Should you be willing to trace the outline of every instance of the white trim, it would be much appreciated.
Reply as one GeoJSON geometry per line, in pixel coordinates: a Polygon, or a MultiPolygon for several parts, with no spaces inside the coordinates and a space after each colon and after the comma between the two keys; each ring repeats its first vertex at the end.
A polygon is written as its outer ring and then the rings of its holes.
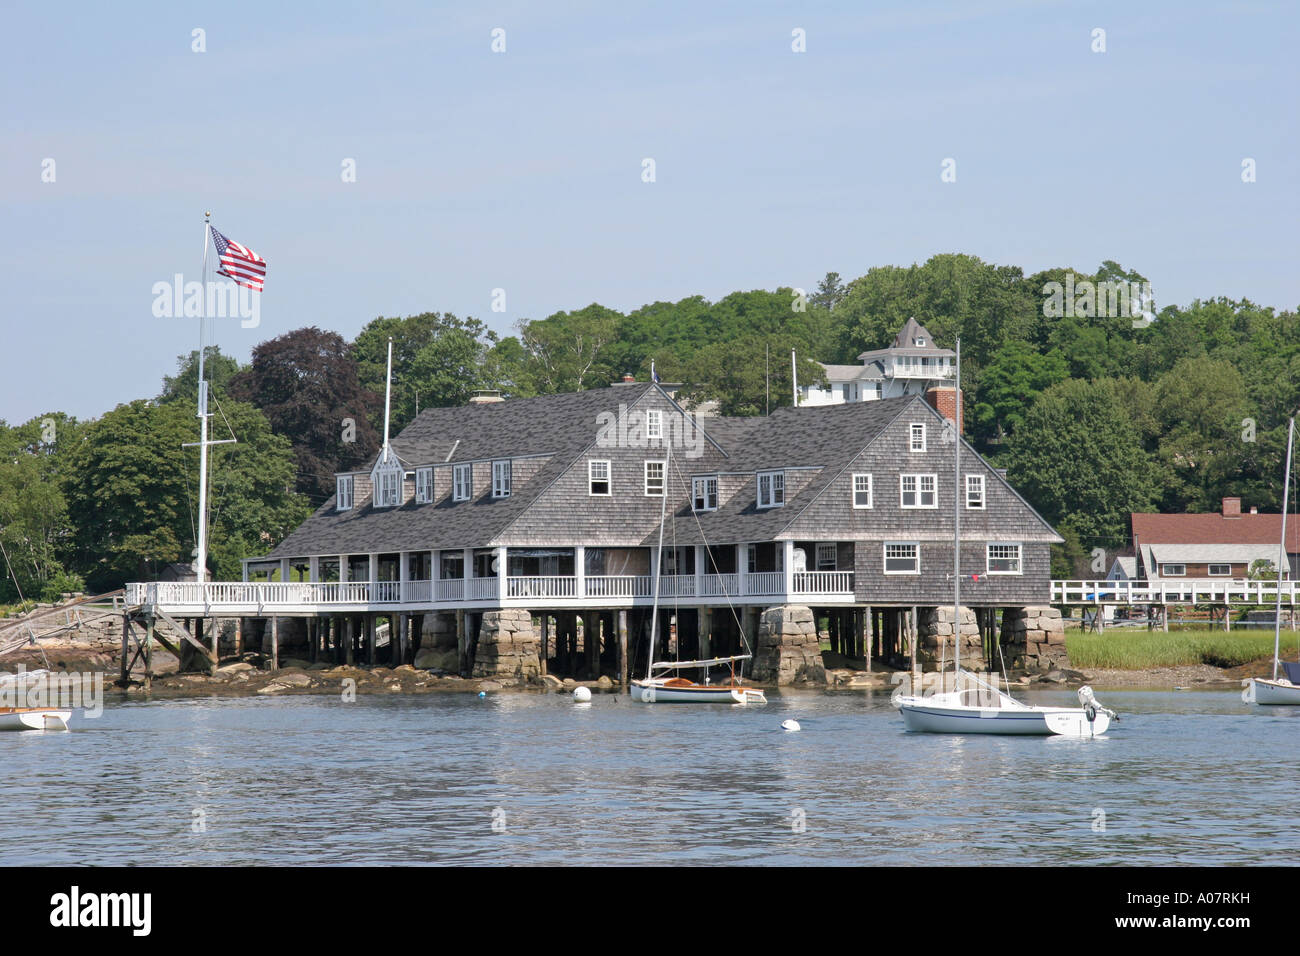
{"type": "Polygon", "coordinates": [[[909,453],[923,453],[927,451],[927,427],[925,422],[914,422],[909,424],[909,453]],[[916,430],[920,428],[920,448],[917,447],[917,440],[916,430]]]}
{"type": "MultiPolygon", "coordinates": [[[[912,541],[908,542],[902,541],[885,541],[882,546],[882,572],[887,575],[920,575],[920,555],[919,542],[912,541]],[[915,565],[914,570],[888,570],[889,547],[909,547],[914,549],[915,565]]],[[[895,554],[895,559],[902,557],[895,554]]]]}
{"type": "Polygon", "coordinates": [[[372,473],[373,497],[373,503],[375,508],[386,508],[397,507],[402,504],[404,477],[403,471],[400,466],[383,465],[376,468],[372,473]]]}
{"type": "Polygon", "coordinates": [[[719,492],[718,477],[714,475],[692,477],[692,509],[697,512],[717,510],[719,502],[719,492]],[[702,497],[705,505],[701,508],[698,503],[702,497]],[[712,495],[709,494],[709,484],[712,484],[712,495]],[[699,492],[702,485],[704,489],[703,495],[699,492]],[[710,507],[710,496],[713,502],[710,507]]]}
{"type": "Polygon", "coordinates": [[[1171,562],[1169,563],[1160,563],[1159,568],[1159,577],[1186,577],[1186,562],[1171,562]],[[1171,568],[1176,568],[1181,569],[1176,572],[1165,570],[1171,568]]]}
{"type": "Polygon", "coordinates": [[[908,510],[919,509],[938,509],[937,474],[933,473],[904,473],[899,476],[900,480],[899,493],[900,508],[908,510]],[[908,505],[904,499],[906,482],[908,478],[916,479],[914,492],[916,502],[908,505]],[[926,492],[924,485],[924,479],[929,479],[931,484],[929,493],[932,497],[932,504],[923,504],[923,496],[926,492]]]}
{"type": "Polygon", "coordinates": [[[355,476],[349,475],[336,476],[336,511],[350,511],[354,506],[355,482],[355,476]]]}
{"type": "Polygon", "coordinates": [[[588,482],[589,496],[596,496],[605,497],[612,496],[612,465],[609,459],[593,459],[588,461],[588,482]],[[604,483],[606,490],[602,492],[597,491],[593,488],[598,481],[604,483]],[[603,465],[604,477],[598,477],[596,473],[597,467],[603,465]]]}
{"type": "Polygon", "coordinates": [[[662,497],[666,491],[666,460],[654,460],[644,460],[643,470],[644,484],[644,495],[648,497],[662,497]],[[652,465],[659,465],[660,473],[657,481],[660,488],[657,492],[651,491],[651,477],[650,470],[652,465]]]}
{"type": "Polygon", "coordinates": [[[981,474],[965,474],[965,494],[967,510],[986,510],[986,487],[985,476],[981,474]],[[972,504],[972,481],[978,485],[978,504],[972,504]]]}
{"type": "Polygon", "coordinates": [[[509,498],[512,493],[512,459],[492,460],[492,482],[491,497],[495,499],[509,498]]]}
{"type": "Polygon", "coordinates": [[[650,440],[661,440],[663,436],[663,415],[662,410],[656,409],[646,409],[646,438],[650,440]]]}
{"type": "Polygon", "coordinates": [[[757,495],[757,507],[763,509],[781,507],[785,504],[784,483],[784,471],[762,471],[756,473],[757,495]],[[768,488],[766,496],[764,494],[764,482],[765,478],[768,488]]]}
{"type": "Polygon", "coordinates": [[[433,502],[434,472],[432,466],[416,467],[415,474],[415,502],[420,503],[429,503],[433,502]]]}
{"type": "Polygon", "coordinates": [[[473,484],[472,465],[468,463],[458,463],[453,465],[453,501],[462,501],[471,500],[473,493],[473,484]]]}
{"type": "Polygon", "coordinates": [[[819,542],[815,543],[814,554],[814,571],[838,571],[838,551],[837,544],[833,542],[819,542]],[[822,555],[829,548],[830,560],[831,567],[823,568],[822,555]]]}
{"type": "Polygon", "coordinates": [[[871,473],[853,473],[851,477],[851,501],[854,509],[864,510],[873,508],[873,479],[871,473]],[[867,500],[866,504],[859,504],[857,498],[859,491],[857,484],[859,478],[866,478],[866,486],[865,491],[867,496],[867,500]]]}
{"type": "Polygon", "coordinates": [[[1207,563],[1207,576],[1220,577],[1231,577],[1232,573],[1231,567],[1231,563],[1215,562],[1217,563],[1207,563]],[[1213,570],[1215,567],[1228,568],[1226,572],[1217,573],[1213,570]]]}
{"type": "MultiPolygon", "coordinates": [[[[1023,575],[1023,544],[1018,542],[991,542],[986,544],[986,573],[990,575],[1023,575]],[[994,559],[992,553],[993,548],[1016,548],[1016,570],[992,570],[991,563],[994,559]]],[[[999,558],[999,560],[1010,560],[1009,556],[999,558]]]]}

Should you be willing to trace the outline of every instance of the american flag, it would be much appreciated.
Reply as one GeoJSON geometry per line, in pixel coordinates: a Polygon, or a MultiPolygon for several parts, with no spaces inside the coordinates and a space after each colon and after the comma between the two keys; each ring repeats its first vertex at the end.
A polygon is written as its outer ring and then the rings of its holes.
{"type": "Polygon", "coordinates": [[[214,243],[222,265],[217,273],[234,279],[237,284],[259,292],[263,289],[266,266],[265,260],[250,249],[234,241],[228,239],[212,227],[214,243]]]}

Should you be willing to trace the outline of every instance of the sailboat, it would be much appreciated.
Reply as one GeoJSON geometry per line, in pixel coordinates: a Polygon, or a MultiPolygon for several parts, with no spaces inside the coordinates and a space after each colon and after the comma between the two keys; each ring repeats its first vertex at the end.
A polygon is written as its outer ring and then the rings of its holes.
{"type": "Polygon", "coordinates": [[[654,578],[652,613],[646,677],[630,681],[632,699],[644,703],[704,703],[757,704],[766,703],[765,693],[760,689],[740,684],[735,675],[735,663],[751,658],[750,654],[691,661],[654,661],[655,639],[657,635],[664,528],[671,462],[671,447],[669,443],[666,454],[664,487],[657,550],[653,571],[654,578]],[[730,665],[730,677],[726,684],[698,683],[678,675],[679,671],[690,668],[706,668],[723,664],[730,665]]]}
{"type": "MultiPolygon", "coordinates": [[[[971,672],[963,672],[960,665],[960,467],[961,440],[959,423],[955,422],[954,497],[954,616],[953,620],[954,660],[953,690],[925,696],[917,694],[897,698],[894,703],[900,710],[907,730],[917,732],[1010,735],[1059,735],[1075,737],[1092,737],[1105,733],[1116,714],[1097,702],[1090,687],[1081,687],[1078,693],[1081,707],[1047,707],[1024,704],[971,672]]],[[[958,339],[956,346],[956,388],[960,397],[960,343],[958,339]]]]}
{"type": "Polygon", "coordinates": [[[1280,661],[1280,639],[1283,572],[1288,568],[1286,548],[1286,536],[1291,468],[1295,426],[1295,420],[1293,416],[1289,421],[1287,452],[1282,501],[1282,526],[1278,565],[1277,598],[1275,617],[1275,642],[1272,677],[1268,679],[1258,678],[1247,679],[1242,695],[1244,702],[1262,705],[1300,705],[1300,663],[1280,661]],[[1278,673],[1280,667],[1287,676],[1279,678],[1278,673]]]}

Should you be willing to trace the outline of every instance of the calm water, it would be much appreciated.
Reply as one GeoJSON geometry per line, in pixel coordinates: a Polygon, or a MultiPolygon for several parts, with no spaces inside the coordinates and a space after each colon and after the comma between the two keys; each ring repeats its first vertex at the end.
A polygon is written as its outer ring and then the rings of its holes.
{"type": "MultiPolygon", "coordinates": [[[[561,695],[362,697],[350,705],[331,697],[170,701],[108,705],[99,720],[77,720],[71,733],[0,733],[6,819],[0,864],[734,863],[787,864],[1103,863],[1178,864],[1291,863],[1296,819],[1300,708],[1251,709],[1233,692],[1108,692],[1098,696],[1123,717],[1104,740],[906,735],[886,693],[774,693],[767,707],[641,705],[619,696],[600,696],[584,707],[561,695]],[[798,734],[778,730],[788,716],[803,723],[798,734]]],[[[1071,703],[1070,691],[1020,694],[1032,703],[1071,703]]]]}

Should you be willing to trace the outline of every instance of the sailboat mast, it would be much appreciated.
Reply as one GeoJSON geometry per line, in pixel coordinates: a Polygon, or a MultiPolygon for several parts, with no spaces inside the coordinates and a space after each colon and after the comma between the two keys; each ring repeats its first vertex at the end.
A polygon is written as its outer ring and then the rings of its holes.
{"type": "Polygon", "coordinates": [[[660,592],[660,580],[662,573],[662,551],[664,526],[666,515],[666,508],[671,470],[671,441],[666,443],[666,453],[663,488],[663,497],[661,503],[661,515],[656,556],[653,570],[654,574],[652,616],[646,677],[647,681],[652,677],[655,640],[657,633],[657,621],[660,592]]]}
{"type": "Polygon", "coordinates": [[[1277,567],[1277,591],[1275,615],[1275,648],[1272,680],[1277,680],[1280,651],[1280,631],[1282,596],[1282,582],[1284,569],[1289,569],[1286,551],[1286,537],[1289,493],[1295,425],[1294,415],[1289,421],[1287,450],[1283,489],[1282,504],[1281,538],[1279,549],[1279,561],[1277,567]]]}
{"type": "Polygon", "coordinates": [[[961,491],[960,466],[961,431],[960,426],[962,400],[961,395],[961,373],[960,338],[956,342],[956,385],[954,433],[954,578],[954,620],[953,624],[955,675],[954,680],[954,691],[959,690],[958,683],[960,671],[960,512],[961,491]]]}
{"type": "Polygon", "coordinates": [[[200,463],[196,579],[200,585],[206,582],[207,542],[208,426],[207,402],[208,398],[208,384],[205,378],[205,347],[208,252],[210,225],[210,213],[205,213],[203,261],[201,279],[203,301],[200,306],[200,339],[198,357],[198,381],[197,414],[200,421],[200,463]]]}

